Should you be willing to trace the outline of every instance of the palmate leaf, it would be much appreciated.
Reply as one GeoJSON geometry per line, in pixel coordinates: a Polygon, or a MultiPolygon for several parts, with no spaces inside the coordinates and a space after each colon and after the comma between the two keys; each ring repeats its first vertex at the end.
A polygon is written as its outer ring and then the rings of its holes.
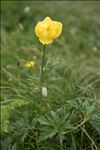
{"type": "Polygon", "coordinates": [[[60,120],[59,116],[56,114],[58,113],[56,113],[52,111],[51,110],[50,116],[46,115],[45,117],[43,116],[38,119],[38,121],[39,121],[41,125],[45,125],[50,126],[55,128],[59,128],[58,127],[60,124],[61,123],[60,120]]]}
{"type": "Polygon", "coordinates": [[[67,101],[68,105],[69,105],[74,108],[78,111],[79,111],[83,114],[86,115],[90,115],[94,113],[95,105],[94,107],[94,103],[93,101],[92,103],[90,98],[83,97],[81,98],[77,98],[73,100],[69,101],[67,101]]]}
{"type": "Polygon", "coordinates": [[[59,127],[61,122],[60,123],[60,119],[57,113],[53,111],[51,111],[51,117],[53,121],[54,126],[56,126],[58,128],[59,127]]]}
{"type": "Polygon", "coordinates": [[[57,131],[50,127],[44,127],[43,130],[40,135],[38,142],[39,142],[49,139],[47,138],[52,138],[55,134],[56,136],[57,131]]]}
{"type": "Polygon", "coordinates": [[[51,126],[50,122],[49,121],[46,117],[43,116],[39,118],[38,121],[39,121],[41,125],[46,125],[51,126]]]}
{"type": "Polygon", "coordinates": [[[43,141],[49,138],[51,138],[56,135],[57,135],[60,142],[60,146],[62,143],[64,138],[64,134],[66,134],[66,130],[68,130],[71,126],[70,122],[68,119],[67,121],[69,114],[66,114],[65,111],[63,115],[63,110],[61,114],[61,112],[57,112],[51,111],[49,115],[43,116],[38,119],[38,122],[39,120],[41,126],[39,142],[43,141]]]}

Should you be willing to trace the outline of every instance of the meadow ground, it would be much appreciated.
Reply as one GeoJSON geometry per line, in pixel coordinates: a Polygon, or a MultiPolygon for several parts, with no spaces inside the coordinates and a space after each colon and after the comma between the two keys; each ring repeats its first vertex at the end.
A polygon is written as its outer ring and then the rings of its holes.
{"type": "Polygon", "coordinates": [[[49,2],[51,1],[38,2],[32,1],[2,1],[1,4],[1,57],[1,139],[1,149],[4,150],[100,150],[100,2],[93,1],[87,2],[83,2],[79,1],[75,2],[61,1],[63,2],[57,1],[49,2]],[[48,90],[48,97],[41,97],[40,86],[40,71],[42,55],[42,45],[38,40],[34,32],[34,28],[37,22],[44,19],[47,15],[48,16],[63,23],[63,31],[59,39],[55,40],[52,44],[47,46],[46,55],[45,80],[44,85],[48,90]],[[35,65],[32,69],[24,67],[27,60],[35,60],[35,65]]]}

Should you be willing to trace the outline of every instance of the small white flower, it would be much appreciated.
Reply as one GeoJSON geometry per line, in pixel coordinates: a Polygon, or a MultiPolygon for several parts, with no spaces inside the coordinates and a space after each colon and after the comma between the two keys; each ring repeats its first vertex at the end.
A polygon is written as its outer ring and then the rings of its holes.
{"type": "Polygon", "coordinates": [[[46,87],[42,87],[42,95],[46,97],[48,93],[47,92],[47,88],[46,87]]]}
{"type": "Polygon", "coordinates": [[[30,12],[30,7],[28,6],[27,5],[24,9],[24,13],[27,14],[30,12]]]}

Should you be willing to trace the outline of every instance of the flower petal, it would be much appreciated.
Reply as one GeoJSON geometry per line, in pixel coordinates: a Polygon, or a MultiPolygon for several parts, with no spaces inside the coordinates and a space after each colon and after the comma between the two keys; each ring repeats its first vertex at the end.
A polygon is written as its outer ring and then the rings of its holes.
{"type": "Polygon", "coordinates": [[[53,20],[49,17],[47,17],[42,21],[44,22],[48,22],[48,23],[52,21],[53,20]]]}
{"type": "Polygon", "coordinates": [[[62,23],[56,21],[52,21],[51,26],[50,25],[51,29],[52,38],[54,38],[55,39],[59,37],[62,31],[62,23]]]}
{"type": "Polygon", "coordinates": [[[38,37],[43,36],[43,37],[48,36],[48,32],[47,27],[48,29],[48,23],[42,22],[38,22],[35,28],[35,32],[38,37]]]}
{"type": "Polygon", "coordinates": [[[38,37],[40,36],[41,28],[42,22],[41,21],[37,23],[35,27],[35,32],[38,37]]]}
{"type": "Polygon", "coordinates": [[[54,41],[53,40],[47,37],[42,38],[44,37],[40,37],[39,40],[41,43],[45,45],[46,44],[50,44],[54,41]]]}

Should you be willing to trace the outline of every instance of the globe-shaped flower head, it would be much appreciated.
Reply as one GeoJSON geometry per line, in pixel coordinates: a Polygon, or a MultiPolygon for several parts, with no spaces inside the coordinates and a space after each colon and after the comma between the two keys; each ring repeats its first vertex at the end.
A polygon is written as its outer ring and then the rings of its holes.
{"type": "Polygon", "coordinates": [[[35,32],[38,37],[40,42],[45,45],[50,44],[54,41],[53,40],[59,37],[62,31],[62,23],[61,23],[57,21],[53,21],[50,17],[46,17],[43,21],[39,21],[36,25],[35,30],[35,32]]]}

